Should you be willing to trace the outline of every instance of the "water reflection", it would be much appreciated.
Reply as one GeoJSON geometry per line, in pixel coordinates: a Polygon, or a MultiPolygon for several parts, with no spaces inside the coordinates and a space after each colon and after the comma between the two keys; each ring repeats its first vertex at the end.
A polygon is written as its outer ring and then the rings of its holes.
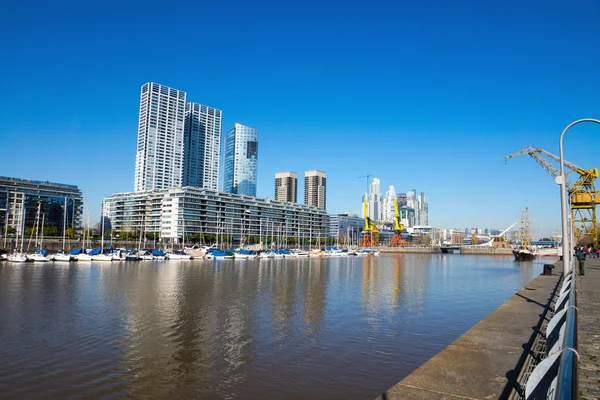
{"type": "Polygon", "coordinates": [[[320,259],[114,263],[110,264],[76,263],[68,265],[0,264],[0,392],[7,397],[63,397],[67,396],[156,398],[175,397],[214,398],[262,398],[274,396],[289,398],[376,397],[488,314],[539,273],[545,261],[517,264],[507,257],[453,256],[399,254],[391,256],[320,259]]]}

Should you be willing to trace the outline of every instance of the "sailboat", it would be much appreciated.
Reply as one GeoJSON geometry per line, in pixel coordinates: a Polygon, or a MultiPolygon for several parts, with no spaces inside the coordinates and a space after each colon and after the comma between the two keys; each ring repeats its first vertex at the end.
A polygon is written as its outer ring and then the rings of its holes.
{"type": "Polygon", "coordinates": [[[38,204],[38,209],[36,217],[36,233],[35,252],[33,253],[27,254],[27,260],[35,262],[47,262],[52,261],[48,255],[47,251],[43,250],[44,222],[45,216],[42,212],[42,221],[41,230],[42,230],[40,246],[38,248],[39,225],[39,221],[41,209],[41,201],[38,204]]]}
{"type": "Polygon", "coordinates": [[[65,197],[63,212],[63,237],[62,250],[60,250],[56,253],[51,256],[52,260],[54,261],[69,262],[71,259],[71,255],[66,253],[65,251],[66,229],[66,223],[67,217],[66,219],[67,207],[67,198],[65,197]]]}
{"type": "MultiPolygon", "coordinates": [[[[21,251],[14,251],[7,256],[7,261],[14,262],[26,262],[27,260],[26,254],[22,252],[24,248],[25,224],[25,205],[23,200],[22,206],[21,215],[22,216],[21,221],[20,231],[21,235],[20,240],[21,238],[21,251]]],[[[18,249],[19,243],[19,234],[18,230],[15,239],[16,246],[18,249]]]]}
{"type": "Polygon", "coordinates": [[[92,260],[91,255],[87,253],[86,242],[86,230],[87,232],[87,238],[89,243],[89,211],[88,209],[88,214],[87,223],[88,229],[83,228],[82,233],[82,248],[71,251],[71,255],[73,255],[77,261],[90,261],[92,260]]]}
{"type": "MultiPolygon", "coordinates": [[[[185,253],[183,249],[179,250],[176,250],[171,253],[166,254],[166,258],[169,260],[190,260],[191,256],[190,255],[185,253]]],[[[185,247],[185,221],[183,218],[182,221],[183,236],[182,243],[184,249],[185,247]]]]}
{"type": "Polygon", "coordinates": [[[92,249],[89,253],[92,261],[112,261],[113,259],[112,254],[105,254],[103,245],[104,243],[104,226],[105,224],[103,212],[104,210],[104,200],[102,204],[101,227],[101,248],[92,249]]]}

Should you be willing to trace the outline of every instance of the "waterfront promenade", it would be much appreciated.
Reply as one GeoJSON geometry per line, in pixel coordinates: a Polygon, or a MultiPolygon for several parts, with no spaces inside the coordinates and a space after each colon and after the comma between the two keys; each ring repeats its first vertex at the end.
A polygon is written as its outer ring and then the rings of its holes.
{"type": "MultiPolygon", "coordinates": [[[[562,272],[562,263],[557,261],[553,276],[540,275],[501,306],[446,348],[378,398],[384,400],[401,399],[504,399],[514,395],[513,389],[537,330],[541,322],[540,318],[549,305],[562,272]]],[[[600,400],[600,259],[595,258],[586,260],[586,274],[577,278],[578,306],[579,352],[581,356],[579,367],[579,387],[582,400],[600,400]]]]}
{"type": "Polygon", "coordinates": [[[596,258],[586,259],[585,272],[585,276],[579,276],[577,281],[578,295],[578,325],[579,333],[578,337],[579,343],[580,362],[579,371],[579,383],[581,395],[581,399],[590,400],[595,400],[600,399],[600,259],[596,258]]]}

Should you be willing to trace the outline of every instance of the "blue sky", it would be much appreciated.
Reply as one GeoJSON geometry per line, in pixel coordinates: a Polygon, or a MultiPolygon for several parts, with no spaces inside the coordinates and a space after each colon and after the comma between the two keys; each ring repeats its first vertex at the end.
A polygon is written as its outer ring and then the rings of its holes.
{"type": "MultiPolygon", "coordinates": [[[[531,144],[557,154],[559,133],[570,122],[581,117],[600,117],[598,1],[518,1],[322,2],[318,1],[288,2],[213,1],[209,2],[45,2],[24,0],[3,5],[1,25],[0,102],[0,175],[78,184],[99,220],[101,197],[117,192],[132,190],[140,87],[149,80],[187,91],[189,100],[223,109],[224,133],[237,122],[259,129],[258,197],[272,197],[274,176],[276,171],[321,169],[328,174],[328,212],[360,212],[366,173],[381,179],[382,189],[393,183],[400,193],[414,188],[426,194],[430,208],[430,224],[449,227],[506,227],[519,218],[521,209],[528,205],[534,231],[553,233],[560,218],[559,188],[533,160],[526,156],[505,162],[503,157],[531,144]]],[[[600,125],[574,127],[565,138],[565,158],[585,168],[597,167],[600,125]]]]}

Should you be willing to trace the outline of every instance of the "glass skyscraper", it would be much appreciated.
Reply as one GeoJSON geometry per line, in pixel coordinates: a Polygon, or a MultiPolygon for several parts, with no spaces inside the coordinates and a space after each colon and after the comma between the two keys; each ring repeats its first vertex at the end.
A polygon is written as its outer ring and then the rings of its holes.
{"type": "Polygon", "coordinates": [[[220,159],[220,146],[222,111],[218,109],[195,103],[186,104],[185,121],[184,144],[185,151],[184,160],[183,186],[189,186],[200,187],[218,190],[219,181],[220,159]]]}
{"type": "Polygon", "coordinates": [[[140,106],[134,184],[134,191],[150,190],[181,186],[182,182],[184,154],[184,123],[186,99],[186,92],[155,83],[149,82],[142,86],[140,98],[140,106]]]}
{"type": "Polygon", "coordinates": [[[258,130],[236,123],[233,128],[226,134],[225,143],[224,191],[230,193],[242,194],[256,197],[257,168],[258,160],[258,130]]]}

